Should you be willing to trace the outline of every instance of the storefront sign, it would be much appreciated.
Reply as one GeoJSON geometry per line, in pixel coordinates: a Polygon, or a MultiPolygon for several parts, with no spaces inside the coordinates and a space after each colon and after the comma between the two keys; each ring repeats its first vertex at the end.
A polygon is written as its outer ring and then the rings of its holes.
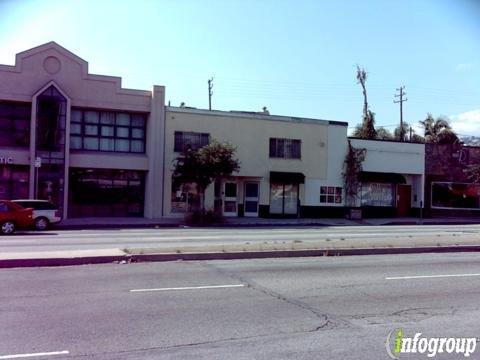
{"type": "Polygon", "coordinates": [[[4,156],[0,156],[0,165],[4,164],[8,164],[9,165],[14,163],[14,161],[13,157],[4,156]]]}

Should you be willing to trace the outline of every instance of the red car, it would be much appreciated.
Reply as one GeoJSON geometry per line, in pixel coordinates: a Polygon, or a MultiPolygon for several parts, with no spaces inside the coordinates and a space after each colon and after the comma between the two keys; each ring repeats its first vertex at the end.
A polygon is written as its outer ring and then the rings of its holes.
{"type": "Polygon", "coordinates": [[[7,235],[13,234],[17,228],[31,228],[34,226],[33,213],[33,209],[29,208],[25,208],[12,202],[8,200],[0,200],[0,234],[7,235]]]}

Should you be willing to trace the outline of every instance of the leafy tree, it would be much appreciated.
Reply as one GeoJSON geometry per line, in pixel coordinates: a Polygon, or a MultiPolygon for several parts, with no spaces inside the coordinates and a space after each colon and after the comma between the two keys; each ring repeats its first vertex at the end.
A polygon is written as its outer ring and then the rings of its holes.
{"type": "Polygon", "coordinates": [[[395,128],[393,138],[398,141],[408,141],[408,137],[407,135],[409,131],[409,124],[405,122],[404,121],[401,128],[400,125],[395,128]]]}
{"type": "Polygon", "coordinates": [[[176,187],[190,183],[195,183],[199,192],[200,198],[200,205],[202,213],[204,213],[204,195],[206,189],[214,180],[229,176],[240,169],[240,163],[235,157],[236,148],[227,143],[221,143],[215,140],[209,144],[195,151],[188,147],[174,162],[173,176],[173,185],[176,187]]]}
{"type": "Polygon", "coordinates": [[[414,134],[413,132],[412,137],[410,140],[411,142],[420,143],[425,143],[425,138],[420,135],[419,135],[415,133],[414,134]]]}
{"type": "Polygon", "coordinates": [[[392,140],[394,139],[394,135],[387,129],[383,127],[379,127],[376,131],[377,131],[377,139],[384,140],[392,140]]]}
{"type": "Polygon", "coordinates": [[[425,143],[446,144],[451,144],[458,143],[459,139],[452,129],[447,119],[441,117],[436,119],[429,113],[426,119],[419,122],[421,126],[424,130],[425,143]]]}
{"type": "Polygon", "coordinates": [[[356,196],[358,192],[360,185],[359,175],[362,170],[362,164],[365,159],[366,153],[366,149],[357,149],[352,146],[350,140],[348,142],[348,151],[344,160],[342,176],[343,176],[345,186],[346,200],[347,203],[354,206],[356,196]]]}
{"type": "Polygon", "coordinates": [[[356,77],[357,81],[361,86],[364,99],[363,112],[361,129],[359,138],[370,139],[376,139],[377,135],[374,125],[375,121],[375,114],[369,110],[366,87],[367,73],[364,68],[360,68],[357,64],[357,72],[356,77]]]}

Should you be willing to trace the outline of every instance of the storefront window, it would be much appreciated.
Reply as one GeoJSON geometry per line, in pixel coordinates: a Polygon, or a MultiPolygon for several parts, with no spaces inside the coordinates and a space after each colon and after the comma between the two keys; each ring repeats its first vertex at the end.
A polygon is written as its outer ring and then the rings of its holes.
{"type": "Polygon", "coordinates": [[[480,184],[457,183],[445,182],[432,182],[432,207],[442,208],[465,209],[480,209],[480,184]]]}
{"type": "Polygon", "coordinates": [[[365,206],[393,207],[395,205],[394,198],[394,185],[386,183],[363,183],[361,187],[361,205],[365,206]]]}
{"type": "Polygon", "coordinates": [[[179,187],[175,187],[172,183],[171,206],[171,213],[183,213],[192,212],[199,209],[200,203],[200,199],[196,184],[192,183],[184,184],[179,187]]]}
{"type": "Polygon", "coordinates": [[[115,216],[123,217],[132,216],[143,216],[145,183],[145,173],[140,171],[99,169],[71,169],[70,176],[69,212],[71,217],[81,217],[96,216],[100,217],[115,216]]]}
{"type": "Polygon", "coordinates": [[[0,166],[0,199],[24,199],[28,198],[28,187],[29,171],[28,166],[22,166],[6,165],[4,166],[0,166]]]}
{"type": "Polygon", "coordinates": [[[298,184],[280,184],[272,183],[270,187],[270,213],[273,214],[288,215],[292,215],[297,214],[298,202],[298,184]]]}

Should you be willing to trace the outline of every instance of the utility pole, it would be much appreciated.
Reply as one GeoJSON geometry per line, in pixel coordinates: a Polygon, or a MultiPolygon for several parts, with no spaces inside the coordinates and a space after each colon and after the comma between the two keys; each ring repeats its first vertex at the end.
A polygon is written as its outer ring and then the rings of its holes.
{"type": "Polygon", "coordinates": [[[394,103],[400,103],[400,141],[404,142],[405,133],[404,135],[403,120],[403,102],[407,101],[408,99],[403,97],[407,94],[404,92],[405,86],[400,86],[402,87],[395,89],[400,92],[398,93],[400,94],[394,94],[395,98],[399,98],[399,100],[394,100],[394,103]]]}
{"type": "Polygon", "coordinates": [[[208,86],[209,102],[209,110],[211,110],[211,100],[213,93],[212,88],[213,90],[213,76],[212,78],[208,80],[208,86]]]}

